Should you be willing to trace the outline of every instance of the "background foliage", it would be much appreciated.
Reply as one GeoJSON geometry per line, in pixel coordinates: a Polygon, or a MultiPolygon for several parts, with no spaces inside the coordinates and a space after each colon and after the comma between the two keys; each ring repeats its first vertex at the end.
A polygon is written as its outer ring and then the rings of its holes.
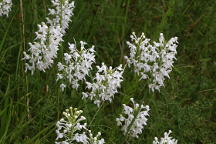
{"type": "Polygon", "coordinates": [[[88,118],[88,123],[92,122],[90,126],[94,133],[101,130],[107,144],[116,144],[125,143],[122,133],[116,125],[115,119],[118,115],[122,108],[121,103],[128,103],[130,97],[134,97],[138,101],[145,97],[145,104],[149,104],[151,109],[148,124],[139,139],[130,140],[130,144],[138,144],[151,143],[155,136],[159,137],[163,135],[164,131],[173,130],[172,136],[179,140],[179,143],[186,143],[205,144],[216,143],[215,133],[216,125],[216,25],[216,0],[80,0],[75,2],[76,6],[70,27],[64,39],[57,61],[62,59],[62,54],[67,51],[67,42],[73,42],[74,37],[77,41],[83,40],[96,46],[97,56],[97,65],[104,61],[108,65],[116,66],[125,62],[123,57],[128,54],[128,49],[125,42],[129,39],[129,35],[133,31],[139,34],[143,31],[150,39],[157,40],[160,32],[164,33],[167,39],[173,36],[179,36],[178,59],[175,64],[170,80],[166,80],[166,86],[153,95],[148,93],[148,89],[144,88],[144,82],[137,84],[133,74],[128,68],[124,75],[125,79],[120,90],[120,93],[115,96],[114,103],[110,104],[105,104],[97,114],[95,119],[91,121],[98,108],[89,101],[82,101],[81,96],[82,88],[77,91],[69,89],[62,94],[56,83],[56,76],[57,68],[54,67],[45,73],[37,72],[33,75],[24,72],[24,61],[21,60],[24,49],[28,49],[28,43],[34,40],[34,33],[37,29],[37,24],[45,20],[50,4],[50,0],[13,0],[14,5],[8,18],[4,17],[0,17],[0,143],[15,143],[30,144],[34,143],[39,144],[54,143],[55,137],[55,123],[62,116],[61,112],[70,106],[77,107],[84,110],[84,115],[88,118]]]}

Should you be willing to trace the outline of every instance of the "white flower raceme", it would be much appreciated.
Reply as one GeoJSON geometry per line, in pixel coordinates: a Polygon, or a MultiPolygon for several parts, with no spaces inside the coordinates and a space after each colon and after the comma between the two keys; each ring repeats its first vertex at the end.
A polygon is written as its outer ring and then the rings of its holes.
{"type": "Polygon", "coordinates": [[[159,142],[157,137],[154,138],[153,144],[177,144],[177,140],[169,136],[172,132],[170,129],[168,133],[166,132],[164,133],[164,137],[160,138],[160,140],[159,142]]]}
{"type": "Polygon", "coordinates": [[[74,87],[76,90],[79,86],[79,81],[85,80],[85,78],[89,73],[92,67],[92,64],[95,63],[94,46],[88,49],[85,48],[86,43],[82,41],[80,41],[80,50],[77,49],[77,45],[75,44],[69,44],[70,53],[64,53],[64,58],[65,62],[63,63],[59,62],[58,65],[58,69],[59,73],[57,75],[57,81],[59,81],[59,79],[62,83],[60,86],[62,90],[63,91],[66,86],[67,83],[71,84],[73,89],[74,87]]]}
{"type": "Polygon", "coordinates": [[[7,17],[11,9],[12,5],[12,0],[4,0],[0,1],[0,16],[6,15],[7,17]]]}
{"type": "Polygon", "coordinates": [[[67,108],[66,111],[62,114],[66,117],[64,118],[63,118],[59,121],[58,121],[56,125],[57,127],[56,133],[57,135],[56,142],[54,143],[59,144],[71,144],[75,142],[85,144],[103,144],[105,143],[103,138],[101,139],[98,138],[102,135],[101,134],[99,131],[96,137],[95,138],[91,132],[91,130],[87,129],[87,123],[85,123],[83,122],[87,119],[83,116],[81,116],[82,112],[81,110],[77,110],[77,108],[72,108],[71,106],[68,110],[67,108]]]}
{"type": "Polygon", "coordinates": [[[53,8],[49,9],[49,14],[52,18],[51,19],[47,18],[49,24],[54,25],[60,25],[61,27],[61,31],[64,35],[66,29],[68,28],[68,25],[71,20],[71,16],[73,16],[73,10],[75,6],[74,5],[74,1],[70,2],[70,0],[52,0],[51,3],[52,1],[53,8]]]}
{"type": "Polygon", "coordinates": [[[57,57],[57,54],[59,43],[64,40],[62,40],[62,35],[60,26],[47,26],[43,21],[42,24],[37,26],[39,29],[37,33],[36,31],[36,35],[35,42],[33,43],[29,43],[30,47],[28,51],[29,54],[28,55],[25,51],[23,60],[24,59],[28,61],[29,62],[25,64],[26,71],[29,70],[33,73],[34,72],[36,68],[41,71],[44,71],[52,65],[54,61],[53,62],[53,58],[57,57]]]}
{"type": "Polygon", "coordinates": [[[36,34],[35,42],[29,44],[30,47],[27,52],[24,52],[24,57],[23,59],[27,61],[25,65],[26,71],[29,70],[33,73],[34,73],[35,69],[37,69],[41,71],[45,71],[47,69],[51,67],[51,66],[54,62],[54,58],[58,57],[57,56],[57,51],[59,50],[59,46],[62,41],[63,41],[62,37],[64,36],[66,28],[68,27],[68,23],[71,21],[70,19],[73,14],[74,4],[74,2],[69,2],[69,0],[52,0],[53,9],[49,9],[49,14],[51,18],[47,18],[47,22],[42,22],[42,23],[38,25],[38,31],[34,33],[36,34]]]}
{"type": "Polygon", "coordinates": [[[98,71],[97,72],[95,78],[93,79],[94,81],[93,83],[87,82],[86,81],[87,86],[86,88],[91,91],[89,92],[83,92],[83,98],[89,98],[94,101],[95,104],[97,104],[97,106],[101,106],[100,105],[103,101],[107,101],[112,102],[112,100],[114,96],[118,91],[118,87],[119,89],[121,85],[120,84],[123,80],[122,73],[123,75],[123,70],[122,65],[119,66],[113,69],[110,65],[109,69],[103,62],[102,65],[103,66],[97,66],[98,71]]]}
{"type": "Polygon", "coordinates": [[[85,131],[87,128],[86,129],[87,124],[85,122],[83,125],[83,121],[87,119],[81,115],[82,111],[75,108],[70,107],[69,109],[65,109],[67,110],[62,114],[66,117],[64,118],[63,118],[59,121],[56,124],[57,128],[56,132],[57,136],[56,141],[57,144],[68,143],[68,144],[74,142],[74,141],[81,142],[86,143],[84,142],[89,141],[86,139],[88,139],[86,135],[85,136],[85,131]]]}
{"type": "Polygon", "coordinates": [[[148,112],[149,112],[150,109],[148,105],[144,106],[145,105],[141,104],[142,105],[135,103],[133,98],[132,98],[129,100],[133,103],[133,107],[128,106],[124,104],[123,105],[123,113],[122,115],[121,113],[119,118],[116,118],[117,124],[119,126],[121,126],[121,130],[122,130],[124,135],[127,135],[131,137],[135,137],[138,138],[138,135],[142,133],[143,130],[145,125],[147,125],[147,116],[149,116],[148,112]]]}
{"type": "Polygon", "coordinates": [[[165,77],[169,78],[169,74],[172,70],[174,59],[176,59],[175,55],[177,54],[176,47],[177,49],[178,40],[177,42],[177,37],[172,38],[167,42],[166,42],[162,33],[160,35],[159,42],[155,42],[151,43],[151,40],[145,37],[144,33],[139,37],[136,36],[134,32],[133,34],[132,32],[131,39],[132,42],[127,42],[128,47],[129,45],[130,51],[130,55],[129,57],[125,57],[127,61],[129,67],[132,66],[134,67],[135,74],[136,73],[142,77],[139,79],[148,79],[149,81],[148,85],[149,87],[152,91],[157,90],[159,91],[161,86],[164,86],[164,83],[165,77]]]}

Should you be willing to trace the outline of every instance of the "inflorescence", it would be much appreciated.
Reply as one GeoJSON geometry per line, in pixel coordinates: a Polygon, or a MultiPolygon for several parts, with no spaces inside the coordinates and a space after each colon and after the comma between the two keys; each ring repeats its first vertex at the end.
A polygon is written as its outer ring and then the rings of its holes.
{"type": "Polygon", "coordinates": [[[115,68],[109,67],[108,67],[103,63],[102,62],[102,66],[97,66],[98,71],[97,71],[96,75],[93,80],[95,82],[89,83],[91,82],[86,82],[86,88],[91,91],[89,92],[83,92],[83,98],[89,98],[94,101],[95,104],[99,107],[102,102],[107,101],[112,102],[112,98],[113,99],[115,94],[118,92],[118,88],[122,87],[121,86],[121,82],[123,81],[122,73],[123,75],[123,70],[122,65],[119,66],[115,68]]]}
{"type": "Polygon", "coordinates": [[[148,105],[144,106],[142,103],[141,105],[135,102],[133,98],[131,98],[130,101],[132,102],[133,106],[133,107],[128,106],[124,104],[123,105],[123,113],[122,115],[121,113],[119,118],[116,118],[117,124],[119,126],[121,126],[121,130],[122,130],[124,135],[132,137],[134,137],[138,138],[138,135],[142,133],[143,130],[145,125],[147,125],[147,116],[149,116],[149,111],[150,109],[148,105]]]}
{"type": "Polygon", "coordinates": [[[11,10],[12,4],[12,0],[2,0],[0,3],[0,16],[6,15],[7,17],[8,15],[11,10]]]}
{"type": "Polygon", "coordinates": [[[159,142],[157,137],[154,138],[153,144],[177,144],[178,141],[175,139],[169,136],[172,132],[170,129],[168,133],[166,132],[164,133],[164,137],[160,138],[160,140],[159,142]]]}
{"type": "Polygon", "coordinates": [[[57,81],[61,81],[61,83],[60,87],[63,92],[66,86],[66,83],[68,83],[73,86],[71,87],[77,89],[79,86],[79,81],[85,80],[85,78],[88,74],[89,76],[89,72],[92,68],[92,64],[95,63],[95,54],[94,46],[88,49],[85,48],[86,43],[82,41],[80,41],[80,50],[77,49],[77,45],[75,44],[70,44],[69,42],[69,46],[70,52],[68,53],[64,53],[64,63],[59,62],[58,64],[58,68],[57,81]]]}
{"type": "Polygon", "coordinates": [[[65,34],[67,27],[68,29],[69,23],[71,20],[71,16],[73,16],[73,10],[75,6],[74,5],[74,1],[70,2],[70,0],[52,0],[51,3],[52,1],[53,8],[49,9],[49,16],[52,18],[47,18],[47,22],[51,25],[58,26],[56,25],[60,25],[61,27],[61,33],[64,34],[65,34]]]}
{"type": "Polygon", "coordinates": [[[68,23],[72,20],[70,20],[72,15],[73,15],[74,4],[73,0],[71,3],[69,0],[52,0],[53,9],[49,9],[49,14],[51,18],[47,18],[47,22],[42,22],[42,23],[38,25],[38,31],[34,33],[36,34],[35,42],[29,44],[30,47],[27,52],[24,52],[24,57],[23,59],[27,61],[25,65],[26,69],[27,70],[25,71],[30,70],[32,74],[34,73],[35,69],[37,69],[41,71],[45,71],[47,69],[51,67],[51,66],[54,62],[54,58],[58,57],[57,56],[57,51],[59,50],[59,46],[62,41],[63,41],[62,37],[64,36],[66,28],[68,28],[68,23]]]}
{"type": "Polygon", "coordinates": [[[147,78],[149,81],[148,86],[153,91],[158,90],[159,91],[161,86],[164,86],[164,83],[165,77],[169,78],[169,74],[172,70],[173,65],[174,61],[176,58],[175,56],[177,53],[176,49],[178,44],[177,37],[172,38],[167,42],[166,42],[162,33],[160,35],[159,42],[153,42],[153,44],[150,43],[151,40],[145,37],[144,33],[139,37],[137,37],[135,33],[132,33],[131,38],[131,42],[127,42],[128,47],[129,45],[130,51],[130,55],[129,57],[125,57],[127,61],[129,67],[132,66],[134,67],[134,72],[140,75],[140,79],[146,80],[147,78]]]}
{"type": "Polygon", "coordinates": [[[94,137],[91,131],[87,127],[87,123],[85,123],[86,118],[85,117],[80,114],[82,114],[82,110],[78,110],[77,108],[73,108],[71,107],[64,112],[63,111],[64,118],[60,119],[61,120],[56,123],[57,128],[56,132],[57,136],[55,144],[70,144],[76,142],[84,144],[104,144],[105,142],[103,138],[100,139],[101,134],[100,132],[94,137]]]}

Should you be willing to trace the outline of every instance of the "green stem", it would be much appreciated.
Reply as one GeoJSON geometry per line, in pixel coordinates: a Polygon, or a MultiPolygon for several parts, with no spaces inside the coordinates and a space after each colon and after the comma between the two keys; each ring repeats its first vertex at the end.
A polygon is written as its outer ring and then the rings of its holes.
{"type": "Polygon", "coordinates": [[[94,120],[95,120],[96,116],[99,112],[103,106],[104,102],[102,102],[102,103],[95,114],[94,115],[90,123],[90,126],[94,120]]]}

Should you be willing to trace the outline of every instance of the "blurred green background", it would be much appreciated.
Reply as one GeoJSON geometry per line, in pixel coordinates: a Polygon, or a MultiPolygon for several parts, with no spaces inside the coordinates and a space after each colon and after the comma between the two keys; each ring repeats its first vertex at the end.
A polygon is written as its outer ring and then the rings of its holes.
{"type": "MultiPolygon", "coordinates": [[[[174,65],[174,68],[161,91],[150,94],[144,86],[145,82],[141,82],[138,84],[134,80],[132,71],[127,68],[119,94],[115,95],[114,103],[106,103],[96,116],[96,118],[90,126],[94,134],[98,131],[102,131],[102,136],[105,140],[107,144],[123,144],[125,138],[120,130],[116,125],[115,119],[121,111],[123,103],[128,103],[130,97],[134,97],[138,102],[145,97],[145,104],[149,105],[151,109],[148,123],[139,139],[132,139],[127,143],[134,144],[151,144],[155,136],[162,137],[164,132],[169,130],[173,131],[172,136],[178,140],[182,144],[216,144],[216,27],[216,0],[75,0],[76,7],[68,30],[66,34],[58,57],[55,62],[61,61],[63,52],[68,52],[67,42],[73,42],[74,37],[77,41],[83,40],[96,46],[96,55],[97,65],[103,62],[114,67],[125,63],[124,58],[129,52],[126,42],[133,31],[138,34],[145,33],[147,37],[157,41],[160,32],[164,33],[166,39],[176,36],[179,37],[179,42],[177,60],[174,65]]],[[[37,71],[34,75],[24,71],[23,51],[29,48],[28,43],[33,41],[35,37],[34,33],[37,29],[37,25],[44,21],[48,14],[48,9],[51,3],[50,0],[13,0],[13,7],[8,17],[0,17],[0,143],[5,144],[44,144],[54,143],[56,137],[55,130],[55,124],[62,116],[62,111],[70,106],[77,107],[83,109],[89,123],[97,110],[97,106],[90,101],[81,99],[81,92],[85,90],[84,86],[76,91],[69,88],[63,93],[60,91],[59,86],[56,82],[56,74],[57,70],[56,65],[45,73],[37,71]]]]}

